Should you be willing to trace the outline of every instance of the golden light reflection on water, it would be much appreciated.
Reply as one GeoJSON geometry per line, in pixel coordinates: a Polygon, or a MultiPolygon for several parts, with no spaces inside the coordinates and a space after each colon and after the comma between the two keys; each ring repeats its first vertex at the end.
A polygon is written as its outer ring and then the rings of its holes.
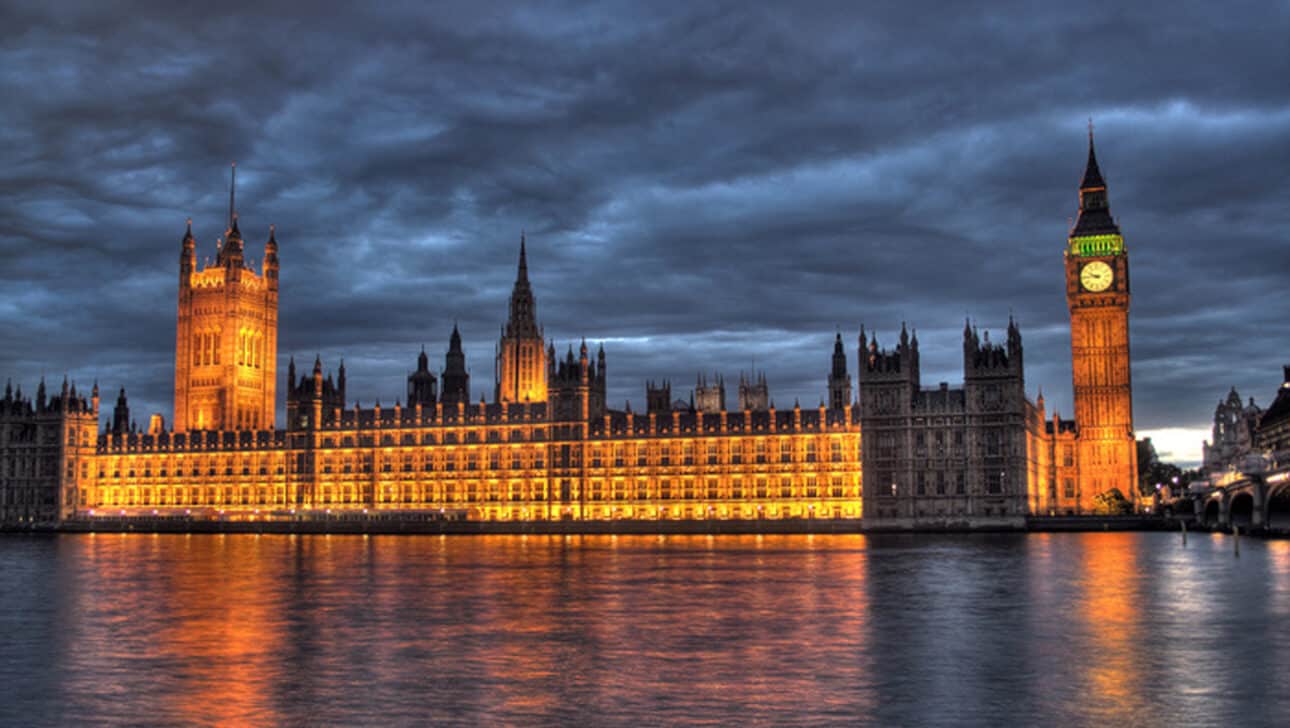
{"type": "MultiPolygon", "coordinates": [[[[66,722],[192,724],[344,723],[601,724],[856,722],[905,725],[952,722],[967,715],[993,725],[1016,716],[1075,716],[1077,723],[1169,724],[1187,716],[1244,716],[1254,704],[1271,716],[1287,706],[1279,698],[1243,699],[1242,687],[1285,666],[1290,641],[1269,626],[1290,618],[1290,543],[1251,542],[1238,562],[1223,541],[1197,539],[1184,551],[1165,534],[1082,534],[1078,535],[900,537],[823,536],[307,537],[101,535],[58,539],[54,561],[62,586],[47,616],[57,668],[41,677],[66,722]],[[1215,616],[1198,629],[1196,612],[1215,616]]],[[[0,644],[0,672],[25,658],[0,644]]],[[[0,593],[0,619],[13,606],[0,593]]]]}
{"type": "Polygon", "coordinates": [[[1139,662],[1141,621],[1145,618],[1139,599],[1141,574],[1138,564],[1138,550],[1132,547],[1133,534],[1091,533],[1081,540],[1083,598],[1079,601],[1080,615],[1092,637],[1092,655],[1097,656],[1084,665],[1100,708],[1113,714],[1128,715],[1138,706],[1139,692],[1136,687],[1142,678],[1139,662]]]}

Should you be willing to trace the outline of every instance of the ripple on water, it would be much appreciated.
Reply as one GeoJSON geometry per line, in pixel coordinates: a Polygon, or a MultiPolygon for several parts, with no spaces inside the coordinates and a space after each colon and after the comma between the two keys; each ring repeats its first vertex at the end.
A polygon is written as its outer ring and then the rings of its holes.
{"type": "Polygon", "coordinates": [[[1193,534],[1186,549],[1170,534],[1115,533],[945,536],[610,536],[366,537],[98,535],[0,538],[0,724],[285,723],[657,724],[926,723],[1104,724],[1275,724],[1290,706],[1283,691],[1268,690],[1274,676],[1290,674],[1286,619],[1290,614],[1290,543],[1245,540],[1237,560],[1226,537],[1193,534]]]}

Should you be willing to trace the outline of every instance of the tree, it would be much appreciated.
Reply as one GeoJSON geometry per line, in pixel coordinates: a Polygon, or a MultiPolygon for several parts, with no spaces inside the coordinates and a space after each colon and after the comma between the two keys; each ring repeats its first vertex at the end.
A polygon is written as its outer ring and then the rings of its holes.
{"type": "Polygon", "coordinates": [[[1175,482],[1174,478],[1178,478],[1178,483],[1182,483],[1183,470],[1172,463],[1164,463],[1160,461],[1150,437],[1137,440],[1138,480],[1138,490],[1141,495],[1152,495],[1156,490],[1158,486],[1168,485],[1172,486],[1175,482]]]}
{"type": "Polygon", "coordinates": [[[1094,512],[1098,515],[1126,515],[1131,513],[1133,509],[1132,505],[1118,488],[1113,488],[1096,495],[1093,500],[1094,512]]]}

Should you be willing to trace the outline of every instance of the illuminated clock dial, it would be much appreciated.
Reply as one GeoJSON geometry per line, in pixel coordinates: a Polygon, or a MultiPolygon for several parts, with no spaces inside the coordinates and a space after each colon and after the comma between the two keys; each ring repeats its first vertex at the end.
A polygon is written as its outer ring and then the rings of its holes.
{"type": "Polygon", "coordinates": [[[1102,261],[1094,261],[1084,266],[1080,273],[1080,282],[1087,291],[1100,292],[1110,287],[1114,278],[1114,272],[1108,264],[1102,261]]]}

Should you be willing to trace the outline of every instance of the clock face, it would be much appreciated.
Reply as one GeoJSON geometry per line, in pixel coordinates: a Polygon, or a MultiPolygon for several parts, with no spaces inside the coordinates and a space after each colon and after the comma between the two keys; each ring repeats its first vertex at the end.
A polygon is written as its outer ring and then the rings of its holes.
{"type": "Polygon", "coordinates": [[[1100,292],[1110,287],[1114,278],[1114,272],[1108,264],[1102,261],[1094,261],[1084,266],[1080,273],[1080,282],[1087,291],[1100,292]]]}

